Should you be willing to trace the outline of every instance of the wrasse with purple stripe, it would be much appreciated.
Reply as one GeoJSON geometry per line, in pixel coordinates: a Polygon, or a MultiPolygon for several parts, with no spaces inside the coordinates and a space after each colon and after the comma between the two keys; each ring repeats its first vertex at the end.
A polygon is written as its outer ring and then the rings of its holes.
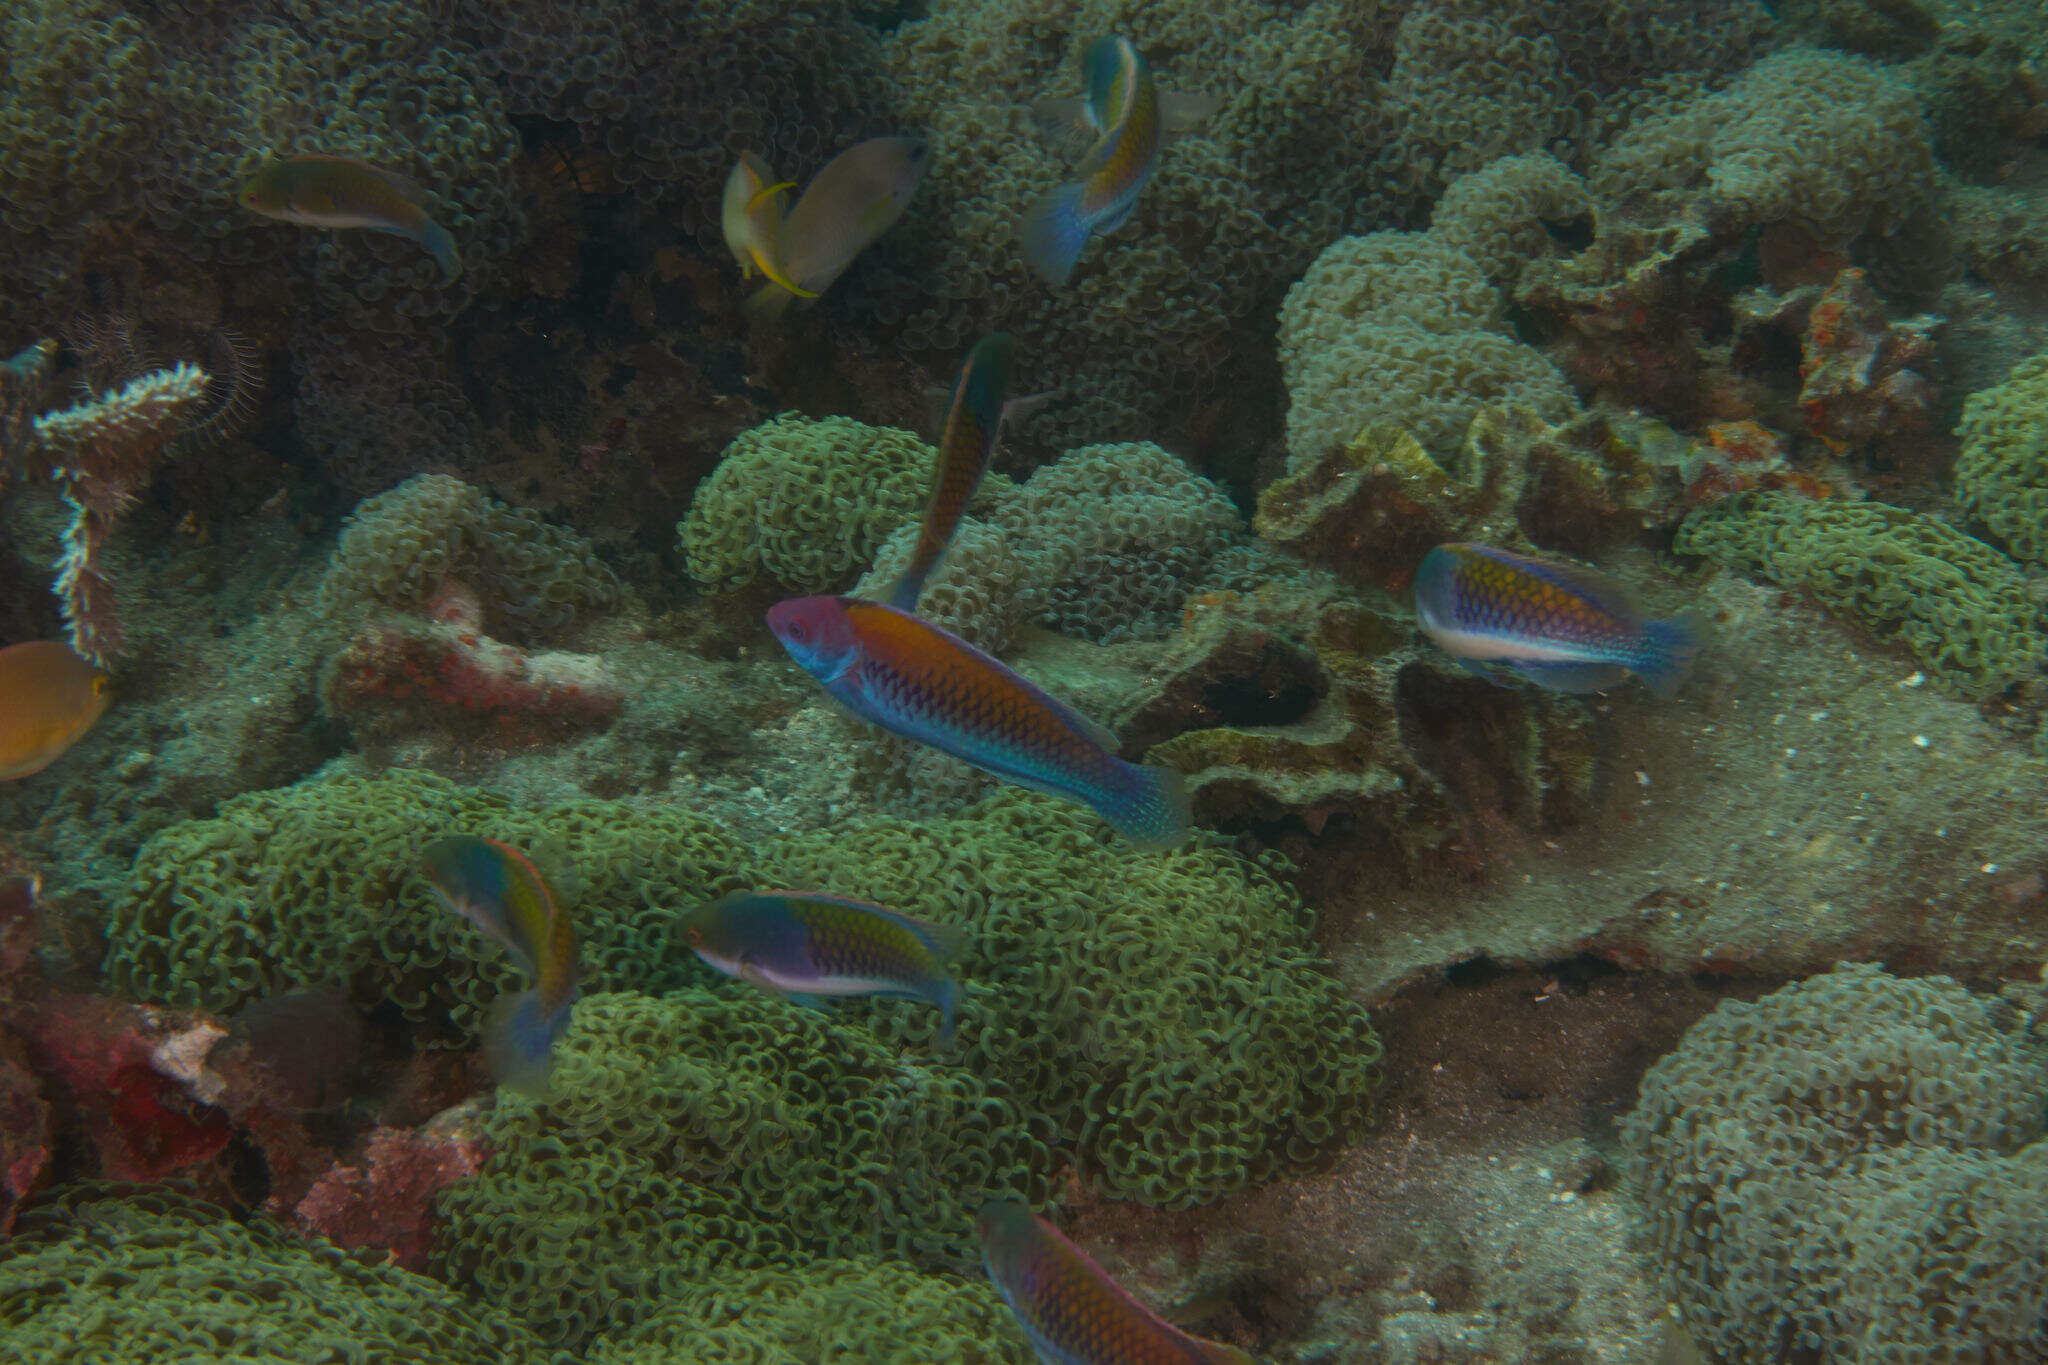
{"type": "Polygon", "coordinates": [[[1658,693],[1670,696],[1690,668],[1699,648],[1699,624],[1692,612],[1668,619],[1647,619],[1614,580],[1580,565],[1474,544],[1448,544],[1431,549],[1418,571],[1415,584],[1419,625],[1434,643],[1478,672],[1504,670],[1541,687],[1564,692],[1597,692],[1616,685],[1632,673],[1658,693]]]}
{"type": "Polygon", "coordinates": [[[1214,110],[1218,101],[1205,96],[1175,96],[1159,91],[1142,56],[1125,37],[1103,37],[1092,42],[1083,57],[1085,95],[1079,110],[1088,127],[1099,135],[1075,171],[1075,179],[1043,196],[1024,213],[1019,230],[1024,255],[1031,268],[1052,284],[1065,284],[1091,236],[1112,232],[1128,218],[1157,165],[1159,150],[1170,135],[1183,130],[1214,110]]]}
{"type": "Polygon", "coordinates": [[[1005,393],[1013,344],[1010,335],[996,332],[977,343],[963,364],[937,450],[932,485],[911,562],[892,594],[890,604],[905,612],[914,611],[925,584],[943,556],[993,456],[1002,420],[1006,412],[1005,393]]]}
{"type": "Polygon", "coordinates": [[[429,883],[448,909],[470,920],[487,936],[502,945],[517,966],[535,981],[533,987],[502,1000],[492,1009],[485,1031],[485,1053],[498,1080],[514,1089],[546,1096],[554,1042],[566,1028],[578,993],[580,973],[573,928],[541,872],[523,853],[500,841],[465,835],[436,840],[424,850],[423,861],[429,883]]]}
{"type": "Polygon", "coordinates": [[[1088,805],[1129,839],[1146,846],[1171,847],[1185,839],[1190,810],[1180,774],[1167,769],[1130,763],[1115,754],[1115,737],[984,652],[920,618],[888,605],[848,597],[816,596],[780,602],[768,612],[768,624],[786,649],[842,705],[863,720],[963,759],[984,771],[1039,791],[1088,805]]]}
{"type": "Polygon", "coordinates": [[[925,1000],[941,1011],[940,1041],[952,1039],[959,990],[946,965],[958,953],[964,937],[959,930],[856,899],[792,891],[755,891],[729,894],[685,915],[679,927],[685,943],[715,970],[801,1004],[820,1004],[823,997],[876,995],[925,1000]]]}
{"type": "Polygon", "coordinates": [[[1141,1304],[1050,1223],[1019,1202],[995,1201],[983,1206],[977,1220],[987,1272],[1045,1365],[1252,1365],[1253,1358],[1241,1349],[1189,1335],[1141,1304]]]}

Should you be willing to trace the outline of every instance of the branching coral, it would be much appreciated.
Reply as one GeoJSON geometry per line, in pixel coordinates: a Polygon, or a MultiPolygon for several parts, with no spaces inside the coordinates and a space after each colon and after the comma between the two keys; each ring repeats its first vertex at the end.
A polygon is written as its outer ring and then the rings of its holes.
{"type": "Polygon", "coordinates": [[[102,555],[114,523],[153,473],[155,463],[207,392],[211,378],[195,366],[181,363],[59,411],[32,415],[47,396],[54,344],[42,341],[0,366],[0,492],[5,490],[10,465],[48,470],[73,510],[57,564],[55,585],[75,653],[103,665],[121,650],[123,635],[102,555]]]}

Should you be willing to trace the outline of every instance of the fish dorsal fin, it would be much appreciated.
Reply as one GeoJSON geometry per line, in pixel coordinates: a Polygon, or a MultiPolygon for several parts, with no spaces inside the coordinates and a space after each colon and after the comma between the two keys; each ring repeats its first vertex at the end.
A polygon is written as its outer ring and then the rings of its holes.
{"type": "Polygon", "coordinates": [[[824,892],[806,891],[788,891],[781,894],[810,899],[822,903],[836,905],[869,914],[895,925],[913,936],[936,958],[949,961],[964,948],[967,936],[965,931],[957,926],[931,921],[867,901],[824,892]]]}
{"type": "Polygon", "coordinates": [[[1619,618],[1641,619],[1642,612],[1627,589],[1610,576],[1588,566],[1569,561],[1527,555],[1490,546],[1469,546],[1483,556],[1520,569],[1543,581],[1564,589],[1602,611],[1619,618]]]}
{"type": "Polygon", "coordinates": [[[301,154],[298,159],[331,163],[353,167],[372,175],[386,184],[407,201],[417,206],[425,206],[430,197],[424,186],[402,173],[350,156],[315,153],[301,154]]]}

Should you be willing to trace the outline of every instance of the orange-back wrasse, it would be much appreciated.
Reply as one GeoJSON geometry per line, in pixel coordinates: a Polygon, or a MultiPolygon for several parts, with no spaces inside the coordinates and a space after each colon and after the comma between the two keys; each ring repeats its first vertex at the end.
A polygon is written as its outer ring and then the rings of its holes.
{"type": "Polygon", "coordinates": [[[348,157],[307,154],[274,159],[266,163],[240,191],[240,202],[253,212],[288,223],[327,228],[367,228],[409,237],[426,249],[451,280],[460,273],[461,263],[453,237],[424,209],[428,196],[421,186],[400,174],[348,157]]]}
{"type": "Polygon", "coordinates": [[[1242,1349],[1189,1335],[1137,1301],[1076,1245],[1023,1203],[999,1200],[983,1206],[977,1220],[988,1275],[1009,1306],[1041,1360],[1049,1365],[1253,1365],[1253,1358],[1242,1349]]]}
{"type": "Polygon", "coordinates": [[[471,836],[455,836],[434,841],[423,852],[427,880],[446,907],[470,920],[487,936],[503,946],[515,964],[533,980],[533,987],[499,1002],[492,1012],[485,1031],[486,1054],[499,1081],[515,1089],[545,1095],[554,1042],[567,1027],[578,991],[579,969],[573,927],[541,872],[523,853],[500,841],[471,836]]]}
{"type": "Polygon", "coordinates": [[[886,604],[848,597],[817,596],[783,601],[768,611],[769,626],[788,652],[844,707],[863,720],[953,755],[1000,778],[1089,806],[1134,843],[1169,848],[1185,839],[1189,826],[1189,803],[1180,773],[1161,767],[1131,763],[1116,754],[1116,737],[985,652],[916,616],[886,604]]]}
{"type": "Polygon", "coordinates": [[[898,136],[871,139],[846,150],[822,168],[775,230],[774,254],[786,283],[778,283],[773,275],[749,301],[747,308],[758,316],[778,315],[794,298],[814,296],[827,290],[862,252],[901,218],[930,165],[930,147],[923,137],[898,136]]]}
{"type": "Polygon", "coordinates": [[[36,774],[66,751],[94,725],[110,704],[109,676],[59,642],[37,640],[0,648],[0,781],[36,774]]]}
{"type": "Polygon", "coordinates": [[[1700,627],[1693,613],[1662,620],[1645,618],[1620,586],[1603,574],[1573,563],[1476,544],[1448,544],[1431,549],[1417,572],[1415,587],[1419,625],[1432,641],[1475,671],[1495,677],[1500,669],[1544,688],[1567,692],[1596,692],[1616,685],[1631,673],[1662,695],[1674,692],[1699,649],[1700,627]]]}
{"type": "Polygon", "coordinates": [[[756,271],[798,297],[815,297],[815,293],[790,280],[779,262],[776,236],[783,219],[783,196],[794,187],[794,181],[775,182],[765,163],[751,152],[743,153],[726,180],[722,204],[722,230],[727,245],[741,269],[743,278],[751,278],[756,271]]]}
{"type": "Polygon", "coordinates": [[[681,920],[683,941],[717,971],[802,1004],[819,1004],[824,997],[876,995],[924,1000],[941,1010],[941,1041],[952,1040],[959,988],[945,965],[960,951],[961,931],[853,898],[792,891],[756,891],[731,894],[697,908],[681,920]]]}
{"type": "Polygon", "coordinates": [[[1066,283],[1090,237],[1111,232],[1127,220],[1155,169],[1163,142],[1213,112],[1219,102],[1208,96],[1174,96],[1159,91],[1142,56],[1125,37],[1102,37],[1092,42],[1083,57],[1085,95],[1079,112],[1097,137],[1077,168],[1075,179],[1043,196],[1025,211],[1018,229],[1025,259],[1034,271],[1055,285],[1066,283]]]}
{"type": "Polygon", "coordinates": [[[994,333],[977,343],[962,366],[938,445],[929,497],[909,566],[893,590],[889,603],[904,611],[914,611],[925,584],[946,551],[995,451],[1000,425],[1007,410],[1005,395],[1013,341],[1007,333],[994,333]]]}

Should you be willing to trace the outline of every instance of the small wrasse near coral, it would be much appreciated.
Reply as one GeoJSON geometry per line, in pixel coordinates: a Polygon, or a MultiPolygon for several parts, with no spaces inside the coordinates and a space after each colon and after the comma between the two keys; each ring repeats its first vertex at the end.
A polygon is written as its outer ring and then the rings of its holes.
{"type": "Polygon", "coordinates": [[[976,1219],[988,1275],[1014,1313],[1042,1363],[1056,1365],[1252,1365],[1253,1357],[1238,1348],[1196,1337],[1178,1329],[1136,1300],[1076,1245],[1023,1203],[997,1200],[984,1205],[976,1219]]]}
{"type": "Polygon", "coordinates": [[[461,265],[453,237],[425,211],[426,191],[400,174],[348,157],[308,154],[274,159],[265,164],[240,191],[241,204],[260,215],[305,226],[332,228],[367,228],[412,238],[429,252],[450,280],[460,273],[461,265]]]}
{"type": "Polygon", "coordinates": [[[855,716],[897,734],[924,743],[1020,785],[1088,805],[1131,841],[1154,847],[1173,847],[1188,834],[1189,806],[1181,775],[1166,768],[1130,763],[1115,754],[1115,737],[986,653],[922,619],[888,605],[849,597],[815,596],[781,602],[768,612],[769,625],[790,655],[855,716]]]}
{"type": "Polygon", "coordinates": [[[540,870],[523,854],[503,842],[472,836],[456,836],[435,841],[423,851],[426,877],[444,904],[504,947],[516,965],[533,979],[535,986],[498,1003],[486,1028],[486,1053],[499,1080],[515,1089],[544,1093],[554,1043],[566,1027],[577,995],[579,971],[573,928],[540,870]]]}
{"type": "Polygon", "coordinates": [[[798,297],[815,297],[815,293],[789,280],[780,265],[775,237],[783,218],[782,195],[795,187],[792,181],[774,182],[768,167],[750,151],[741,156],[726,180],[722,203],[722,225],[725,242],[742,270],[742,278],[751,278],[755,270],[798,297]]]}
{"type": "Polygon", "coordinates": [[[683,940],[714,970],[806,1005],[818,1003],[820,997],[875,995],[924,1000],[941,1011],[941,1040],[951,1041],[959,991],[945,964],[960,951],[962,932],[853,898],[792,891],[755,891],[730,894],[691,911],[679,924],[683,940]]]}
{"type": "Polygon", "coordinates": [[[976,344],[962,366],[938,445],[931,490],[910,564],[893,591],[889,603],[902,611],[914,611],[925,584],[946,551],[994,453],[1001,421],[1006,412],[1005,393],[1013,341],[1007,333],[994,333],[976,344]]]}
{"type": "Polygon", "coordinates": [[[1415,586],[1419,624],[1433,642],[1480,673],[1502,668],[1540,686],[1564,692],[1593,692],[1614,686],[1632,672],[1660,694],[1672,694],[1690,667],[1699,645],[1699,626],[1691,613],[1663,620],[1646,619],[1621,587],[1603,574],[1570,562],[1525,555],[1479,544],[1448,544],[1431,549],[1418,571],[1415,586]]]}
{"type": "Polygon", "coordinates": [[[778,315],[796,296],[813,297],[831,286],[855,258],[901,218],[930,165],[929,144],[921,137],[896,136],[871,139],[849,148],[822,168],[775,231],[774,254],[783,271],[780,282],[774,275],[749,301],[749,308],[762,315],[778,315]]]}
{"type": "Polygon", "coordinates": [[[1105,36],[1092,42],[1083,57],[1084,95],[1077,113],[1098,137],[1077,167],[1075,179],[1046,194],[1025,211],[1019,229],[1024,255],[1031,268],[1054,285],[1067,282],[1090,236],[1111,232],[1128,218],[1155,169],[1164,140],[1214,111],[1218,101],[1208,96],[1175,96],[1159,91],[1142,56],[1126,38],[1105,36]]]}
{"type": "Polygon", "coordinates": [[[111,700],[108,675],[57,641],[28,641],[0,648],[0,781],[38,773],[84,735],[105,712],[111,700]]]}

